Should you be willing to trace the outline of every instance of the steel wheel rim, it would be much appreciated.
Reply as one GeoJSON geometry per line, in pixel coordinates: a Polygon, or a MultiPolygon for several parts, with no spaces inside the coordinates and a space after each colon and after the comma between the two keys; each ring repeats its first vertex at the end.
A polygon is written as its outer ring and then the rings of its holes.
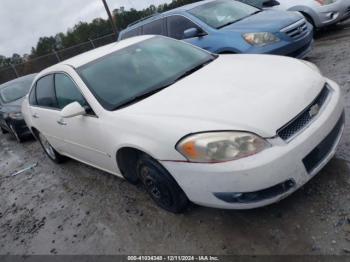
{"type": "Polygon", "coordinates": [[[55,153],[53,148],[46,138],[47,137],[43,136],[41,133],[39,134],[40,140],[45,151],[50,157],[54,159],[56,158],[55,153]]]}
{"type": "Polygon", "coordinates": [[[147,191],[150,193],[151,197],[162,205],[167,206],[171,206],[172,202],[172,200],[170,194],[159,185],[156,180],[154,180],[151,175],[150,177],[150,172],[153,172],[147,167],[143,167],[141,170],[141,175],[143,179],[143,181],[147,191]]]}

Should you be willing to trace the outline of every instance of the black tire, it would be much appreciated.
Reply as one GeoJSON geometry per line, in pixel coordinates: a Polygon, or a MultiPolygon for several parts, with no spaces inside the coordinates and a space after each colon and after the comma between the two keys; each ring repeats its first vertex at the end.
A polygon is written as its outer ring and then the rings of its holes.
{"type": "Polygon", "coordinates": [[[181,213],[187,206],[189,202],[187,197],[183,191],[177,183],[164,167],[154,159],[146,155],[142,155],[139,159],[137,165],[137,173],[147,192],[157,205],[166,210],[173,213],[181,213]]]}
{"type": "Polygon", "coordinates": [[[36,132],[36,137],[43,149],[46,155],[54,162],[58,164],[60,164],[66,161],[68,159],[64,156],[63,156],[56,151],[51,145],[44,135],[39,132],[36,132]]]}
{"type": "Polygon", "coordinates": [[[136,167],[138,159],[140,154],[138,153],[131,153],[131,151],[127,152],[124,153],[126,154],[120,153],[117,154],[117,162],[120,169],[121,173],[125,179],[126,180],[130,183],[136,186],[139,182],[139,178],[137,172],[137,167],[136,167]]]}
{"type": "Polygon", "coordinates": [[[12,124],[9,124],[9,126],[11,130],[13,135],[16,139],[16,140],[18,143],[22,143],[23,141],[23,137],[19,134],[17,132],[12,124]]]}
{"type": "Polygon", "coordinates": [[[8,132],[8,131],[1,127],[0,128],[2,134],[7,134],[8,132]]]}

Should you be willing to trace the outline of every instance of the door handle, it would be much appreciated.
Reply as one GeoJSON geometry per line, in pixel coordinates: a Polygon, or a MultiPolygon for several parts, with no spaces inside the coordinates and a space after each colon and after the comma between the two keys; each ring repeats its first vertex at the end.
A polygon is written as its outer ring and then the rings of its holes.
{"type": "Polygon", "coordinates": [[[31,116],[34,118],[39,118],[38,114],[36,113],[35,113],[31,116]]]}
{"type": "Polygon", "coordinates": [[[64,126],[68,124],[65,122],[61,119],[62,120],[58,120],[57,122],[59,125],[63,125],[64,126]]]}

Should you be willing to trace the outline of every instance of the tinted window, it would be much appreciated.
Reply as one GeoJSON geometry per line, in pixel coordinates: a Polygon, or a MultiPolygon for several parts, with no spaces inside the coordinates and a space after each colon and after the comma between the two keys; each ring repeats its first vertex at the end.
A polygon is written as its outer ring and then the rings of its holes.
{"type": "Polygon", "coordinates": [[[143,26],[143,34],[148,35],[146,34],[155,35],[164,35],[163,28],[163,19],[159,19],[159,20],[154,21],[143,26]]]}
{"type": "Polygon", "coordinates": [[[200,5],[189,12],[210,26],[218,29],[250,16],[260,11],[259,9],[254,7],[237,1],[227,0],[219,0],[200,5]]]}
{"type": "Polygon", "coordinates": [[[250,5],[260,8],[262,8],[265,2],[269,2],[270,1],[262,0],[239,0],[240,2],[250,5]]]}
{"type": "Polygon", "coordinates": [[[122,34],[121,38],[122,40],[125,39],[140,35],[141,34],[141,30],[139,26],[138,28],[133,29],[125,32],[125,33],[122,34]]]}
{"type": "Polygon", "coordinates": [[[82,106],[86,106],[86,103],[84,98],[78,89],[73,81],[67,76],[63,74],[56,74],[55,77],[55,84],[56,94],[58,106],[61,110],[62,109],[67,105],[73,102],[79,102],[82,106]]]}
{"type": "Polygon", "coordinates": [[[33,88],[30,93],[29,96],[29,104],[32,105],[37,105],[35,90],[35,88],[33,88]]]}
{"type": "Polygon", "coordinates": [[[202,50],[187,44],[167,38],[161,37],[155,37],[138,43],[117,51],[111,54],[89,63],[77,69],[80,75],[95,96],[104,107],[109,110],[114,110],[136,98],[171,84],[185,73],[198,66],[209,62],[214,59],[214,56],[202,50]]]}
{"type": "Polygon", "coordinates": [[[49,75],[44,77],[37,81],[36,90],[37,104],[40,106],[53,108],[57,108],[57,104],[55,94],[53,82],[53,75],[49,75]]]}
{"type": "Polygon", "coordinates": [[[196,28],[199,30],[201,29],[195,24],[188,19],[182,16],[171,16],[167,18],[167,22],[168,32],[169,37],[171,37],[180,40],[184,39],[184,31],[191,28],[196,28]]]}

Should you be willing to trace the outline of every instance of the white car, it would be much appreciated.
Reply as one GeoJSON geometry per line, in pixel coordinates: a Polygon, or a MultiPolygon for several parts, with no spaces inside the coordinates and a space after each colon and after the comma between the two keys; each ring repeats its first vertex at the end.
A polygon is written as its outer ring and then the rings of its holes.
{"type": "Polygon", "coordinates": [[[60,162],[67,156],[115,175],[123,177],[132,183],[142,182],[152,198],[161,207],[172,212],[181,212],[189,200],[200,205],[229,209],[246,209],[260,207],[280,200],[295,191],[311,179],[333,157],[344,128],[344,111],[342,94],[337,84],[321,75],[316,66],[307,62],[285,57],[264,55],[227,55],[217,56],[186,43],[159,36],[142,36],[111,44],[80,55],[44,70],[37,76],[29,94],[22,105],[22,112],[27,124],[51,160],[60,162]]]}

